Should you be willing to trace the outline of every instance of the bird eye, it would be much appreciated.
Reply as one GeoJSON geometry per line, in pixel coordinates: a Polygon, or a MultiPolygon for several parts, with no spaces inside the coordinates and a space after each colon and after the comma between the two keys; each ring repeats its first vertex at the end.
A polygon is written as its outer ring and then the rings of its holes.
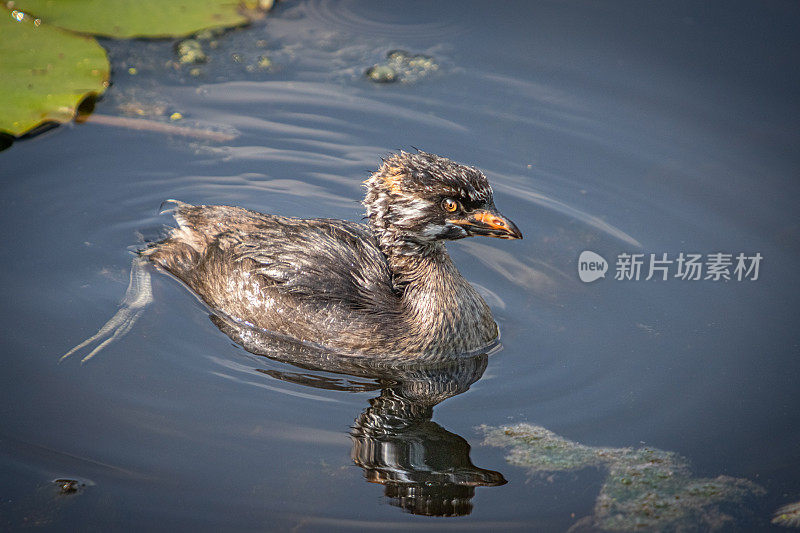
{"type": "Polygon", "coordinates": [[[442,206],[444,210],[451,213],[456,211],[459,207],[458,202],[450,198],[445,198],[442,202],[442,206]]]}

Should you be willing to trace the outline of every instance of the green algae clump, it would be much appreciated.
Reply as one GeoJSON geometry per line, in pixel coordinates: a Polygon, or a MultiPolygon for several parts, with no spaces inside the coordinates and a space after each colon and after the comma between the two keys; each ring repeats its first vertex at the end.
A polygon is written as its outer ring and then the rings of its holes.
{"type": "Polygon", "coordinates": [[[595,504],[594,513],[589,522],[592,527],[604,530],[617,531],[643,530],[652,531],[709,531],[718,530],[733,522],[733,517],[722,512],[722,506],[741,503],[747,497],[764,494],[763,488],[747,480],[724,476],[712,478],[692,478],[687,460],[676,453],[650,448],[611,448],[587,446],[570,441],[542,427],[528,424],[498,427],[482,426],[478,428],[484,435],[483,445],[507,448],[506,460],[511,464],[525,468],[533,473],[547,473],[576,470],[588,467],[606,468],[607,474],[595,504]]]}
{"type": "Polygon", "coordinates": [[[785,527],[800,528],[800,501],[780,507],[775,513],[774,517],[771,522],[773,524],[785,527]]]}
{"type": "Polygon", "coordinates": [[[413,83],[439,70],[439,66],[432,57],[420,54],[412,54],[403,50],[393,50],[388,52],[384,63],[376,64],[366,70],[365,75],[368,79],[376,83],[390,83],[394,82],[413,83]]]}

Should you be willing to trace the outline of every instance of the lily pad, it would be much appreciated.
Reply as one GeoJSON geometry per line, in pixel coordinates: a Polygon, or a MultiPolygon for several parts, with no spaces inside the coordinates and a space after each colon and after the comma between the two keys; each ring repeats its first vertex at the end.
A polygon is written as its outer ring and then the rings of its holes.
{"type": "Polygon", "coordinates": [[[249,19],[240,12],[240,2],[235,0],[30,0],[14,0],[14,7],[40,19],[45,23],[78,32],[115,38],[149,37],[153,38],[186,36],[204,29],[239,26],[247,23],[249,19]]]}
{"type": "Polygon", "coordinates": [[[0,95],[0,131],[19,136],[44,123],[51,122],[67,122],[75,117],[77,108],[87,97],[100,96],[108,86],[110,66],[104,49],[92,38],[76,35],[51,27],[19,12],[0,9],[0,95]]]}

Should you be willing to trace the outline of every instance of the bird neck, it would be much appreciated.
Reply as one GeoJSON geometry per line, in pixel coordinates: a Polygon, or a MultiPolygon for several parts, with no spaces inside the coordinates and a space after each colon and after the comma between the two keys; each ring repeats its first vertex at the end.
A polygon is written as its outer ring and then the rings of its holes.
{"type": "Polygon", "coordinates": [[[422,244],[410,242],[398,243],[389,246],[381,246],[393,275],[394,288],[401,293],[401,303],[409,334],[419,340],[424,350],[430,351],[439,346],[455,346],[457,351],[464,352],[472,351],[486,345],[497,337],[498,331],[490,310],[479,294],[460,273],[441,242],[422,244]]]}
{"type": "Polygon", "coordinates": [[[392,240],[391,243],[378,243],[387,259],[387,262],[392,273],[393,285],[398,292],[403,292],[410,286],[415,286],[434,278],[441,278],[448,279],[454,277],[462,278],[460,274],[453,264],[443,244],[439,242],[423,244],[411,241],[402,241],[392,240]]]}

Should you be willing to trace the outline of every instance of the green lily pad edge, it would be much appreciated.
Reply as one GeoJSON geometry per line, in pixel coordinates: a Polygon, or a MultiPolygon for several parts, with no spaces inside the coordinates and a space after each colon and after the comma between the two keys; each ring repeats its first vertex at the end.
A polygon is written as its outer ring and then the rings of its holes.
{"type": "Polygon", "coordinates": [[[13,7],[49,24],[76,32],[121,39],[134,38],[162,38],[186,36],[205,29],[241,26],[250,21],[243,11],[253,7],[254,0],[243,2],[236,0],[137,0],[133,2],[129,0],[14,0],[13,7]]]}
{"type": "Polygon", "coordinates": [[[93,103],[109,86],[110,65],[105,50],[89,34],[115,38],[163,38],[187,36],[207,29],[237,27],[261,17],[272,7],[273,0],[139,0],[132,2],[125,0],[13,0],[0,6],[0,94],[5,95],[0,101],[0,150],[9,147],[15,138],[35,133],[48,125],[69,122],[79,115],[83,103],[93,103]]]}
{"type": "MultiPolygon", "coordinates": [[[[0,102],[0,132],[6,136],[19,137],[47,123],[61,123],[70,121],[75,117],[78,108],[87,98],[92,100],[101,95],[108,87],[110,66],[105,50],[93,38],[74,34],[43,24],[39,20],[18,11],[0,9],[0,94],[4,95],[0,102]]],[[[2,144],[10,141],[6,138],[2,144]]]]}

